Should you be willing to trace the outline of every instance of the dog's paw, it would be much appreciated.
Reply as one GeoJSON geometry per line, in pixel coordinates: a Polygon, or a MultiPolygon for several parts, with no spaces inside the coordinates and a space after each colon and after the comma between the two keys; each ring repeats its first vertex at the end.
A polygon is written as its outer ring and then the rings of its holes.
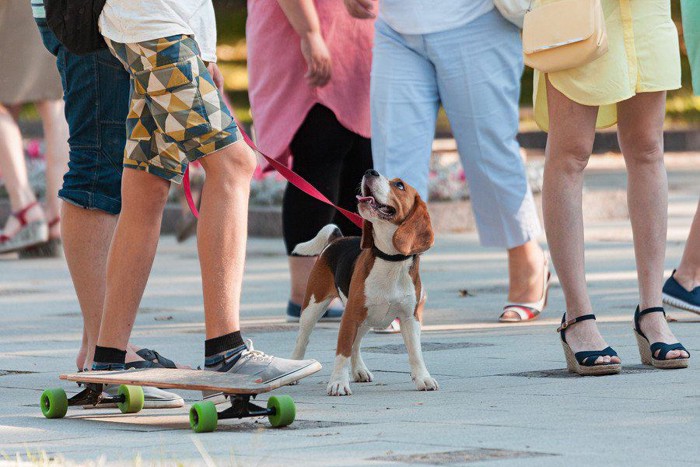
{"type": "Polygon", "coordinates": [[[327,387],[327,394],[330,396],[341,396],[352,395],[352,391],[350,390],[350,386],[348,381],[331,381],[327,387]]]}
{"type": "Polygon", "coordinates": [[[364,366],[353,369],[353,377],[355,382],[373,382],[373,376],[371,372],[364,366]]]}
{"type": "Polygon", "coordinates": [[[422,391],[434,391],[439,389],[438,382],[428,374],[423,375],[419,375],[418,377],[414,377],[413,379],[416,385],[417,390],[422,391]]]}

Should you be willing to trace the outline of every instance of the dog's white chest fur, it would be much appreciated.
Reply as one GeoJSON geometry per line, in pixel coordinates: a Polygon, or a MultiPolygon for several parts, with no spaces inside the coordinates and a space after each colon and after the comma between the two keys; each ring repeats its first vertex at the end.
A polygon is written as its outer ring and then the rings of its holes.
{"type": "Polygon", "coordinates": [[[413,315],[417,304],[415,286],[409,272],[414,260],[408,260],[400,262],[390,262],[376,258],[372,268],[365,281],[365,301],[368,312],[367,321],[370,326],[386,326],[394,319],[399,316],[413,315]]]}

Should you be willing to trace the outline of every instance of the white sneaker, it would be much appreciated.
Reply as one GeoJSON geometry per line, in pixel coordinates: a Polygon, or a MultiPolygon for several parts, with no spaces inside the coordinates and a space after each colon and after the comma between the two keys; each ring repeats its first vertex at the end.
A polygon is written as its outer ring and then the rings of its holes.
{"type": "MultiPolygon", "coordinates": [[[[182,397],[174,393],[168,392],[158,388],[142,386],[144,397],[144,409],[180,408],[184,406],[184,401],[182,397]]],[[[104,385],[103,393],[111,397],[117,397],[119,385],[104,385]]],[[[109,408],[113,408],[118,407],[116,403],[112,404],[86,405],[82,407],[86,409],[109,408]]]]}
{"type": "MultiPolygon", "coordinates": [[[[205,370],[239,374],[255,379],[257,383],[264,384],[274,383],[280,386],[289,385],[322,369],[320,363],[313,359],[305,360],[293,360],[270,356],[259,350],[255,350],[251,340],[246,340],[247,349],[242,351],[238,359],[233,363],[224,361],[221,365],[215,368],[205,368],[205,370]]],[[[218,404],[225,402],[227,398],[220,392],[203,391],[203,399],[218,404]]]]}

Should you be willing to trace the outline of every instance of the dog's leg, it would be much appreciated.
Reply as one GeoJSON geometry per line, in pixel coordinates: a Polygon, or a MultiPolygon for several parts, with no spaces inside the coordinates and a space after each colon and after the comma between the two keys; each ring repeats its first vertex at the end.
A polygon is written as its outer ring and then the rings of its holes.
{"type": "Polygon", "coordinates": [[[429,391],[438,389],[438,384],[436,380],[431,377],[425,365],[422,354],[420,338],[421,329],[418,320],[412,315],[410,316],[400,316],[401,326],[401,332],[407,349],[412,378],[415,383],[418,390],[424,390],[429,391]]]}
{"type": "Polygon", "coordinates": [[[369,329],[369,325],[363,324],[359,329],[352,348],[351,365],[353,378],[355,382],[370,382],[373,380],[373,376],[362,359],[360,348],[362,339],[369,329]]]}
{"type": "Polygon", "coordinates": [[[308,305],[302,310],[299,326],[299,331],[294,351],[291,358],[295,360],[299,360],[303,359],[308,345],[310,336],[315,326],[326,310],[333,298],[332,296],[327,296],[316,302],[315,296],[311,295],[308,305]]]}
{"type": "MultiPolygon", "coordinates": [[[[351,395],[349,376],[347,367],[352,353],[353,346],[356,340],[361,323],[365,322],[367,314],[366,308],[362,305],[358,303],[357,294],[353,295],[351,289],[351,295],[342,318],[338,338],[338,343],[334,367],[327,389],[328,395],[335,396],[351,395]]],[[[360,294],[362,300],[365,294],[360,294]]]]}

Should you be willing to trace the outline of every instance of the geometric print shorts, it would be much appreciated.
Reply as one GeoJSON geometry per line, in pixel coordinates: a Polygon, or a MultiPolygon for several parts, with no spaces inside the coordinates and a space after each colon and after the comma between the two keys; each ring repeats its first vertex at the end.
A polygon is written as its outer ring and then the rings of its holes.
{"type": "Polygon", "coordinates": [[[113,55],[119,59],[131,75],[131,101],[126,123],[127,137],[124,159],[124,167],[142,170],[179,184],[188,163],[225,147],[241,139],[241,134],[219,93],[203,61],[196,41],[189,35],[176,35],[168,37],[130,44],[124,44],[105,39],[113,55]]]}

